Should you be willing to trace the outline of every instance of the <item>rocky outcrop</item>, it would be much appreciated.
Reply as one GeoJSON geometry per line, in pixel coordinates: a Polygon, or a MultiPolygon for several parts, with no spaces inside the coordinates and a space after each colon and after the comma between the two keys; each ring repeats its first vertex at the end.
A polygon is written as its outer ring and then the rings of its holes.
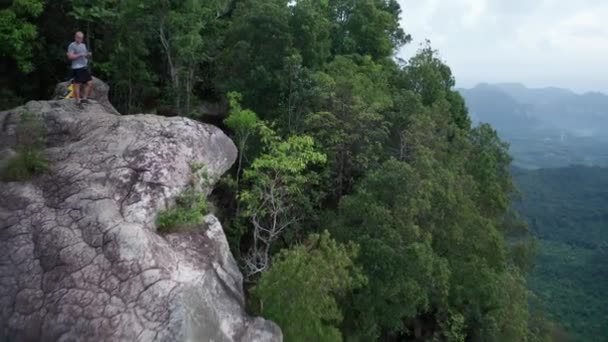
{"type": "MultiPolygon", "coordinates": [[[[31,102],[15,110],[0,113],[0,146],[12,148],[22,112],[30,112],[44,121],[47,132],[46,156],[50,162],[50,170],[44,175],[27,182],[0,183],[0,341],[281,341],[281,332],[274,323],[245,314],[242,277],[230,252],[221,226],[213,215],[206,216],[204,225],[192,232],[161,236],[155,230],[155,218],[159,211],[171,205],[174,198],[187,187],[192,178],[191,162],[202,164],[213,182],[232,165],[238,153],[232,141],[217,128],[182,118],[167,118],[151,115],[122,116],[110,114],[106,106],[95,101],[80,108],[71,99],[45,102],[31,102]]],[[[209,192],[211,183],[204,183],[205,190],[209,192]]]]}
{"type": "MultiPolygon", "coordinates": [[[[110,87],[106,83],[99,79],[93,76],[93,84],[90,98],[100,103],[108,113],[119,115],[119,113],[113,106],[110,102],[108,96],[110,87]]],[[[57,84],[54,94],[54,99],[57,100],[63,99],[65,94],[68,93],[68,87],[71,82],[67,81],[57,84]]]]}

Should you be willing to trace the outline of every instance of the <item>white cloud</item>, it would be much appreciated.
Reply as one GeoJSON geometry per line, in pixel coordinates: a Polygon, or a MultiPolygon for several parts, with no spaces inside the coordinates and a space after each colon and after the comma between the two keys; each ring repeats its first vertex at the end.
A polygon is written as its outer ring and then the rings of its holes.
{"type": "Polygon", "coordinates": [[[472,28],[477,26],[481,20],[486,10],[486,0],[465,0],[464,2],[466,6],[467,10],[462,18],[462,26],[466,28],[472,28]]]}
{"type": "Polygon", "coordinates": [[[407,32],[414,36],[414,44],[406,47],[400,52],[402,57],[411,56],[418,49],[418,44],[428,38],[452,68],[460,84],[467,86],[477,82],[519,81],[532,86],[553,86],[569,87],[579,91],[594,90],[608,91],[608,70],[605,66],[608,53],[608,27],[602,23],[608,16],[608,3],[604,0],[434,0],[427,1],[412,0],[399,0],[403,8],[402,23],[407,32]]]}

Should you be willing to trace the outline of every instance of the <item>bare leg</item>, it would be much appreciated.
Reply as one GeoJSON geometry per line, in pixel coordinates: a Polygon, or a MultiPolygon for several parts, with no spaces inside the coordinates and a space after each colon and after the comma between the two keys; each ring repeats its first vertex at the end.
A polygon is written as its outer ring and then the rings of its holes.
{"type": "Polygon", "coordinates": [[[88,81],[86,84],[85,88],[85,92],[84,99],[88,99],[89,98],[93,87],[93,83],[92,81],[88,81]]]}
{"type": "Polygon", "coordinates": [[[77,83],[74,83],[74,97],[76,100],[76,102],[80,102],[80,88],[81,84],[77,83]]]}

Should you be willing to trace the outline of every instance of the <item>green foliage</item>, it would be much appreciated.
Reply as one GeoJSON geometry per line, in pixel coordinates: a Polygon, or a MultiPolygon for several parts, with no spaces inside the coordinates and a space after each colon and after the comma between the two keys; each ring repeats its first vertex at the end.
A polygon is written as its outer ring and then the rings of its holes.
{"type": "Polygon", "coordinates": [[[315,74],[315,79],[323,95],[319,102],[319,111],[311,114],[306,119],[306,130],[320,143],[328,157],[330,166],[329,172],[325,175],[328,188],[333,190],[331,197],[335,200],[352,189],[354,182],[366,171],[378,165],[383,149],[383,144],[388,136],[388,124],[380,113],[392,104],[388,92],[388,85],[382,66],[367,58],[356,59],[343,57],[339,57],[327,66],[327,72],[315,74]]]}
{"type": "MultiPolygon", "coordinates": [[[[546,308],[542,307],[542,308],[537,307],[531,309],[530,326],[530,333],[528,341],[533,342],[569,342],[573,340],[563,328],[546,317],[545,312],[546,308]]],[[[533,307],[538,301],[533,298],[533,307]]]]}
{"type": "Polygon", "coordinates": [[[225,33],[225,43],[227,47],[220,56],[216,81],[223,89],[237,91],[245,97],[244,105],[256,112],[263,114],[262,118],[268,118],[272,108],[279,100],[277,90],[282,88],[283,78],[282,72],[285,58],[289,53],[293,38],[290,33],[289,26],[290,11],[287,0],[251,0],[238,2],[232,18],[232,24],[225,33]]]}
{"type": "Polygon", "coordinates": [[[111,0],[110,1],[104,0],[72,0],[73,6],[72,10],[69,13],[69,15],[80,21],[92,23],[102,21],[113,20],[117,15],[113,10],[113,6],[119,1],[111,0]]]}
{"type": "Polygon", "coordinates": [[[185,191],[176,198],[175,203],[173,207],[159,213],[157,219],[157,230],[161,233],[169,233],[194,229],[202,222],[203,216],[207,210],[208,204],[204,193],[201,188],[207,187],[215,182],[210,178],[205,167],[196,163],[191,165],[192,175],[190,184],[185,191]]]}
{"type": "Polygon", "coordinates": [[[397,48],[411,40],[410,36],[405,34],[399,24],[400,6],[396,0],[385,1],[381,0],[362,0],[358,1],[348,0],[328,0],[329,10],[333,24],[333,52],[338,55],[342,54],[346,55],[355,53],[363,55],[368,55],[378,59],[390,56],[397,48]]]}
{"type": "Polygon", "coordinates": [[[369,280],[369,286],[357,292],[350,302],[352,306],[347,316],[352,318],[346,330],[364,340],[376,339],[384,330],[414,339],[434,335],[441,339],[459,334],[464,324],[467,337],[477,336],[483,341],[520,340],[527,335],[527,293],[523,279],[516,270],[506,268],[506,253],[503,240],[495,227],[475,210],[473,202],[458,180],[450,177],[449,173],[433,166],[435,176],[429,176],[427,170],[417,170],[418,166],[390,160],[382,168],[366,177],[353,195],[345,197],[341,203],[339,217],[335,225],[335,236],[341,241],[353,241],[361,246],[359,261],[369,280]],[[446,330],[424,331],[427,324],[437,324],[446,330]],[[427,312],[433,312],[433,316],[422,319],[427,312]]]}
{"type": "Polygon", "coordinates": [[[204,214],[207,209],[207,202],[204,194],[191,188],[189,188],[177,198],[175,206],[158,214],[157,221],[157,230],[161,233],[169,233],[193,229],[201,223],[204,214]]]}
{"type": "Polygon", "coordinates": [[[528,295],[523,277],[518,269],[511,266],[510,254],[502,228],[509,208],[495,196],[508,196],[510,179],[503,146],[491,131],[487,131],[481,147],[476,133],[465,131],[452,118],[454,110],[447,100],[439,98],[431,108],[410,113],[402,124],[406,148],[402,160],[389,160],[376,170],[367,173],[351,195],[345,196],[340,203],[338,215],[333,224],[334,236],[340,241],[353,241],[362,247],[358,260],[370,282],[350,299],[345,329],[356,339],[371,341],[387,334],[407,339],[446,338],[494,341],[526,339],[528,334],[528,295]],[[481,148],[494,163],[486,163],[483,158],[476,158],[481,148]],[[494,185],[494,193],[485,194],[482,190],[486,184],[494,185]],[[495,138],[495,144],[487,144],[495,138]]]}
{"type": "Polygon", "coordinates": [[[281,140],[272,129],[264,125],[260,125],[260,137],[264,147],[263,153],[255,159],[249,168],[244,171],[243,180],[248,186],[238,194],[244,208],[242,213],[250,222],[253,227],[253,242],[248,254],[244,261],[246,277],[251,277],[266,270],[270,264],[272,245],[285,232],[293,233],[293,227],[307,215],[311,213],[320,196],[315,188],[319,183],[318,174],[311,168],[317,165],[322,165],[326,160],[326,156],[316,150],[313,139],[308,136],[292,136],[285,140],[281,140]]]}
{"type": "Polygon", "coordinates": [[[43,0],[12,0],[6,8],[0,9],[0,56],[4,56],[9,57],[15,60],[20,70],[25,73],[32,72],[35,67],[32,60],[34,51],[33,46],[37,37],[37,26],[29,20],[35,19],[43,12],[43,0]]]}
{"type": "Polygon", "coordinates": [[[432,49],[428,41],[415,56],[410,59],[405,67],[405,71],[400,78],[399,81],[404,87],[413,91],[420,96],[423,104],[427,106],[431,106],[440,100],[444,100],[448,102],[451,108],[451,119],[460,129],[468,129],[470,126],[470,120],[462,97],[455,91],[451,88],[455,85],[455,80],[449,67],[440,60],[438,51],[432,49]]]}
{"type": "Polygon", "coordinates": [[[297,39],[294,39],[294,47],[301,53],[304,67],[320,67],[331,57],[331,38],[330,29],[332,23],[325,14],[328,6],[327,2],[312,0],[304,0],[302,1],[297,1],[292,8],[292,15],[289,23],[292,34],[297,39]]]}
{"type": "MultiPolygon", "coordinates": [[[[240,193],[240,180],[243,167],[243,162],[247,152],[248,142],[251,136],[257,132],[259,121],[256,114],[253,111],[242,108],[240,103],[242,99],[242,95],[235,92],[231,92],[227,94],[230,107],[230,115],[223,121],[229,129],[233,131],[234,137],[237,143],[238,150],[238,157],[236,174],[234,183],[235,193],[240,193]]],[[[240,215],[240,202],[237,202],[236,215],[238,218],[240,215]]]]}
{"type": "Polygon", "coordinates": [[[21,122],[18,128],[17,137],[16,155],[11,158],[0,173],[0,178],[4,181],[24,181],[43,174],[49,168],[49,162],[45,159],[43,151],[46,134],[44,124],[40,118],[29,112],[21,113],[21,122]]]}
{"type": "MultiPolygon", "coordinates": [[[[222,179],[222,185],[225,186],[235,194],[239,194],[241,190],[241,181],[242,173],[248,152],[249,142],[253,135],[257,135],[260,122],[256,114],[252,111],[247,109],[243,109],[241,105],[242,95],[236,92],[231,92],[227,95],[230,108],[229,116],[224,120],[224,124],[232,131],[232,138],[236,143],[238,150],[237,168],[233,178],[231,174],[226,176],[222,179]]],[[[240,240],[247,232],[247,226],[242,222],[241,207],[241,202],[235,195],[230,198],[229,206],[234,206],[234,215],[229,222],[225,223],[226,233],[231,246],[233,247],[233,253],[239,254],[240,240]]]]}
{"type": "Polygon", "coordinates": [[[548,312],[547,316],[565,329],[576,341],[602,341],[602,337],[608,336],[608,326],[605,318],[608,313],[608,305],[605,294],[608,289],[608,269],[606,262],[608,255],[608,198],[606,190],[608,186],[608,174],[605,168],[577,166],[564,168],[529,171],[518,169],[513,170],[516,183],[522,194],[515,207],[529,223],[531,229],[539,240],[539,254],[536,260],[536,266],[529,278],[530,286],[548,312]]]}
{"type": "Polygon", "coordinates": [[[404,319],[415,317],[417,313],[427,311],[433,301],[440,303],[446,301],[448,272],[446,261],[433,256],[431,236],[420,229],[412,219],[411,215],[420,209],[415,209],[408,215],[407,208],[411,208],[410,201],[417,202],[421,200],[409,196],[416,192],[413,170],[402,162],[390,161],[381,168],[367,177],[355,194],[346,197],[341,201],[338,220],[334,225],[334,234],[339,241],[353,241],[362,247],[357,263],[361,265],[369,281],[369,285],[358,291],[350,301],[346,331],[353,335],[359,335],[362,340],[376,339],[381,332],[381,327],[395,331],[402,330],[404,319]],[[405,212],[399,212],[402,207],[405,212]]]}
{"type": "Polygon", "coordinates": [[[24,149],[17,154],[16,156],[12,157],[1,171],[0,179],[3,181],[25,181],[42,174],[48,169],[48,162],[44,157],[41,151],[35,150],[24,149]]]}
{"type": "MultiPolygon", "coordinates": [[[[70,0],[45,1],[18,0],[0,10],[0,94],[6,95],[3,106],[26,98],[48,98],[57,79],[66,74],[65,49],[76,29],[84,31],[95,54],[95,73],[111,85],[111,101],[125,113],[148,111],[199,118],[199,102],[210,108],[221,99],[228,99],[230,114],[223,122],[239,149],[238,163],[213,195],[246,278],[264,301],[260,311],[282,323],[290,339],[337,340],[342,335],[352,340],[540,341],[553,331],[545,321],[530,313],[525,277],[533,250],[526,226],[510,208],[513,188],[508,169],[511,160],[507,147],[489,126],[472,127],[463,98],[453,89],[455,81],[450,69],[428,44],[403,65],[391,57],[410,38],[399,25],[401,9],[397,0],[280,0],[92,1],[70,0]],[[322,236],[312,238],[328,248],[301,244],[307,237],[328,227],[339,242],[361,246],[356,256],[322,236]],[[369,281],[352,291],[357,275],[345,269],[359,269],[369,281]],[[303,301],[310,297],[315,307],[303,301]]],[[[159,231],[173,231],[199,224],[206,205],[200,191],[213,183],[203,168],[193,166],[194,179],[172,209],[158,215],[159,231]]],[[[602,269],[601,254],[592,259],[602,269]]],[[[36,161],[38,153],[21,154],[36,161]]],[[[35,163],[34,171],[44,167],[35,163]]]]}
{"type": "Polygon", "coordinates": [[[271,270],[264,274],[257,285],[252,291],[253,300],[258,303],[258,314],[273,320],[280,325],[285,341],[343,341],[338,327],[342,319],[342,314],[337,300],[350,291],[364,284],[364,279],[353,261],[357,254],[357,246],[337,244],[326,231],[320,235],[312,234],[304,244],[282,250],[277,256],[271,270]]]}
{"type": "Polygon", "coordinates": [[[242,100],[242,95],[235,92],[230,92],[228,95],[229,103],[231,111],[229,117],[224,120],[224,122],[228,128],[235,132],[238,137],[247,137],[255,128],[258,122],[257,115],[253,111],[242,108],[240,104],[242,100]]]}
{"type": "Polygon", "coordinates": [[[492,129],[489,125],[484,124],[474,128],[471,132],[471,137],[473,148],[470,164],[469,171],[475,178],[478,183],[478,198],[475,200],[480,204],[482,212],[489,216],[494,215],[498,216],[505,212],[509,207],[510,203],[509,195],[514,189],[509,173],[509,166],[512,160],[508,152],[508,145],[500,140],[496,131],[492,129]]]}
{"type": "Polygon", "coordinates": [[[192,92],[197,82],[196,77],[201,63],[210,60],[210,42],[205,39],[204,32],[214,25],[217,18],[217,12],[225,1],[220,0],[206,1],[187,0],[189,1],[174,2],[158,1],[154,10],[154,16],[157,21],[156,28],[159,33],[160,43],[166,59],[171,83],[171,96],[173,100],[175,109],[179,115],[190,115],[192,108],[192,92]]]}
{"type": "Polygon", "coordinates": [[[312,165],[325,163],[326,159],[325,155],[316,151],[313,138],[306,136],[292,136],[282,142],[269,127],[262,126],[260,132],[262,140],[266,147],[264,153],[254,160],[250,168],[244,171],[244,180],[250,184],[247,190],[241,193],[240,197],[247,207],[250,214],[254,211],[261,215],[269,214],[269,208],[265,207],[268,195],[271,190],[283,200],[288,207],[296,207],[292,201],[306,201],[302,197],[310,196],[310,193],[306,193],[306,189],[318,181],[315,173],[309,169],[312,165]]]}
{"type": "Polygon", "coordinates": [[[111,82],[113,91],[112,102],[121,113],[129,114],[139,112],[143,109],[145,99],[153,97],[160,97],[159,88],[156,83],[160,77],[148,64],[150,56],[153,52],[153,47],[152,43],[158,39],[153,30],[153,23],[150,12],[155,8],[153,3],[131,0],[120,2],[115,10],[119,15],[113,21],[116,33],[108,43],[114,47],[109,53],[107,59],[96,65],[111,82]]]}
{"type": "Polygon", "coordinates": [[[286,79],[286,83],[281,90],[281,99],[278,110],[281,114],[277,119],[277,124],[290,134],[300,134],[304,132],[306,116],[316,107],[321,96],[321,89],[315,79],[314,74],[310,69],[302,65],[303,59],[301,55],[296,53],[285,58],[283,73],[286,79]]]}
{"type": "Polygon", "coordinates": [[[224,124],[233,132],[234,139],[236,140],[239,153],[237,175],[237,184],[243,165],[242,165],[244,157],[247,153],[248,142],[253,135],[257,133],[260,122],[256,114],[252,111],[241,107],[242,95],[236,92],[230,92],[228,95],[230,110],[229,116],[224,120],[224,124]]]}

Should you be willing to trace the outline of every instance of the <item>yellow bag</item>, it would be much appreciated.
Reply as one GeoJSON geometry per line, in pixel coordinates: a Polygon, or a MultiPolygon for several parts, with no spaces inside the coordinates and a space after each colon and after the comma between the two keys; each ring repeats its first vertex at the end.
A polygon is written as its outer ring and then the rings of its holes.
{"type": "Polygon", "coordinates": [[[74,98],[74,89],[75,85],[74,83],[70,83],[70,84],[67,88],[66,93],[65,91],[64,97],[65,99],[74,98]]]}

